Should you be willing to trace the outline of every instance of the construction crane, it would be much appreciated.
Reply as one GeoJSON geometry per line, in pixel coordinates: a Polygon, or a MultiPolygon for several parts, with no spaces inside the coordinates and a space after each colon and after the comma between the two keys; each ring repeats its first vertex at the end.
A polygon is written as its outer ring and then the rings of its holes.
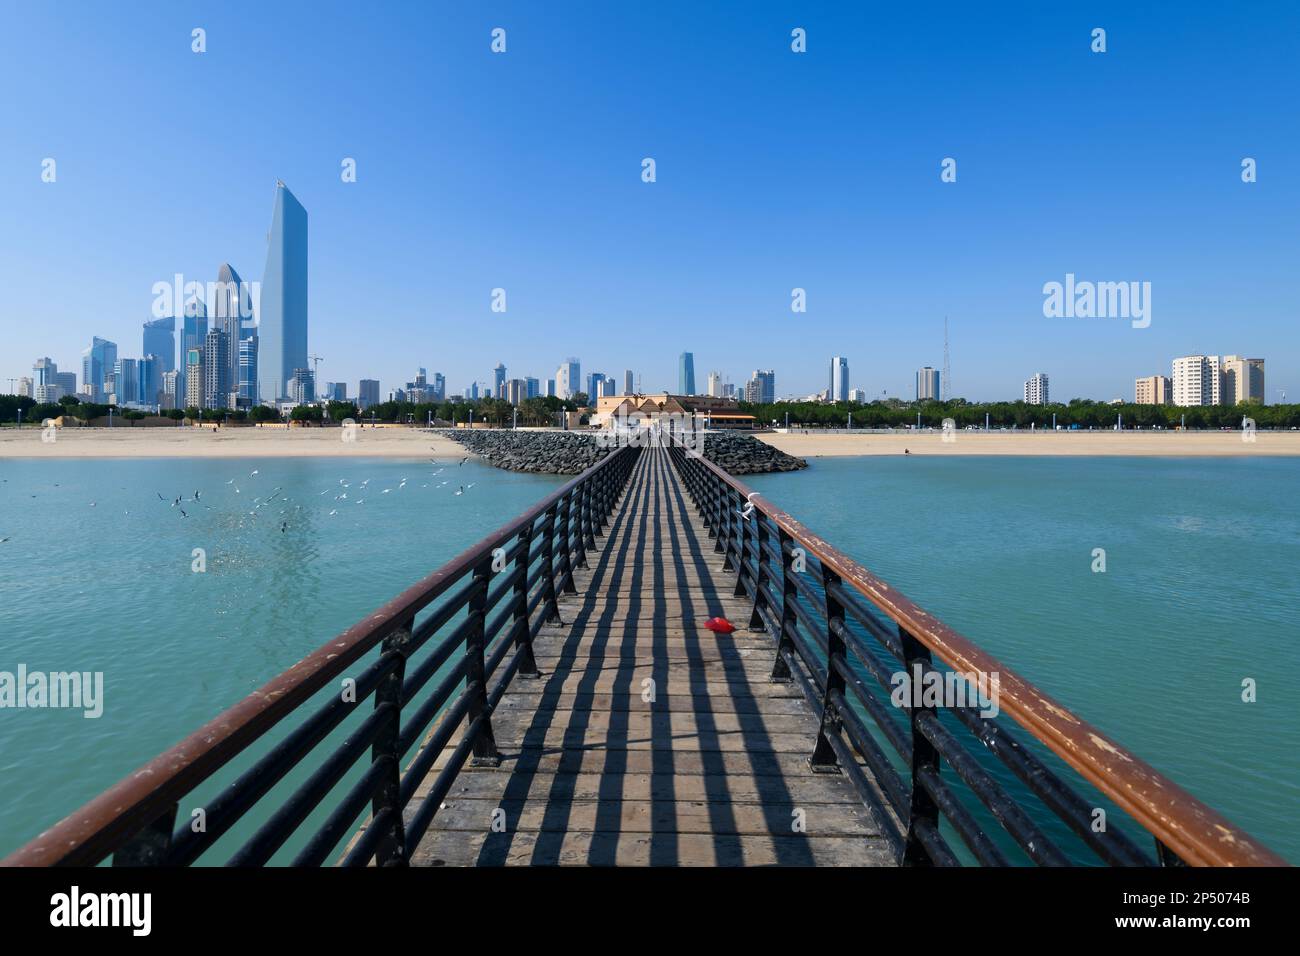
{"type": "Polygon", "coordinates": [[[313,363],[313,384],[318,391],[320,386],[319,377],[319,363],[323,361],[323,357],[313,354],[308,355],[309,361],[313,363]]]}

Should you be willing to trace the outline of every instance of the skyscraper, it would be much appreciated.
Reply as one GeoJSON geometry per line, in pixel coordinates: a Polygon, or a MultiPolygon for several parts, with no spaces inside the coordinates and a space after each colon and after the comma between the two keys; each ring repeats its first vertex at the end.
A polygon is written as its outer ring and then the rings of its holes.
{"type": "Polygon", "coordinates": [[[202,349],[207,332],[206,304],[200,299],[196,298],[185,304],[181,335],[180,351],[184,363],[191,349],[202,349]]]}
{"type": "Polygon", "coordinates": [[[204,382],[203,349],[197,346],[187,350],[185,358],[185,382],[183,407],[187,409],[201,409],[205,407],[204,400],[204,382]]]}
{"type": "Polygon", "coordinates": [[[581,368],[579,360],[574,357],[570,357],[557,369],[556,378],[556,389],[555,394],[560,398],[566,400],[571,399],[581,388],[581,368]]]}
{"type": "Polygon", "coordinates": [[[1039,372],[1033,375],[1024,385],[1024,401],[1029,404],[1036,405],[1045,405],[1050,403],[1049,394],[1049,382],[1047,374],[1039,372]]]}
{"type": "Polygon", "coordinates": [[[755,370],[750,380],[746,385],[744,391],[744,401],[754,404],[770,404],[775,402],[774,370],[755,370]]]}
{"type": "Polygon", "coordinates": [[[237,387],[238,407],[251,407],[258,404],[257,387],[258,349],[259,340],[255,333],[239,341],[237,387]]]}
{"type": "Polygon", "coordinates": [[[433,377],[432,396],[433,400],[437,402],[443,402],[446,398],[445,376],[441,373],[435,372],[433,377]]]}
{"type": "Polygon", "coordinates": [[[114,392],[116,404],[122,406],[139,404],[141,391],[139,360],[128,358],[118,359],[115,366],[114,377],[114,392]]]}
{"type": "Polygon", "coordinates": [[[634,378],[632,370],[628,369],[624,371],[624,376],[623,395],[630,395],[634,394],[634,378]]]}
{"type": "Polygon", "coordinates": [[[203,408],[212,409],[229,408],[230,396],[232,390],[230,377],[231,365],[229,354],[229,337],[224,331],[214,325],[208,332],[204,342],[203,355],[203,408]]]}
{"type": "Polygon", "coordinates": [[[916,372],[916,401],[931,400],[938,400],[940,396],[940,372],[932,367],[926,366],[916,372]]]}
{"type": "Polygon", "coordinates": [[[721,397],[721,373],[717,371],[708,372],[706,394],[711,397],[721,397]]]}
{"type": "Polygon", "coordinates": [[[831,358],[828,399],[832,402],[843,402],[848,400],[849,382],[849,371],[847,357],[836,356],[831,358]]]}
{"type": "Polygon", "coordinates": [[[503,363],[499,363],[494,370],[494,376],[493,395],[498,398],[505,398],[506,368],[503,363]]]}
{"type": "Polygon", "coordinates": [[[602,393],[602,387],[607,377],[604,373],[597,372],[593,372],[588,375],[586,390],[589,405],[594,408],[597,403],[597,399],[602,393]]]}
{"type": "Polygon", "coordinates": [[[176,357],[177,351],[175,334],[176,324],[176,317],[166,317],[145,322],[143,326],[142,354],[146,356],[152,355],[158,357],[160,370],[158,374],[176,370],[176,357]]]}
{"type": "Polygon", "coordinates": [[[359,383],[359,391],[358,402],[359,408],[363,410],[379,403],[380,385],[378,380],[361,379],[359,383]]]}
{"type": "Polygon", "coordinates": [[[116,343],[93,336],[91,346],[83,352],[83,383],[92,386],[92,397],[98,401],[104,397],[105,378],[113,373],[116,366],[118,356],[116,343]]]}
{"type": "Polygon", "coordinates": [[[258,400],[277,400],[288,397],[295,369],[308,368],[308,217],[306,211],[282,181],[277,183],[267,260],[261,291],[261,313],[259,319],[258,400]]]}
{"type": "Polygon", "coordinates": [[[679,358],[679,386],[678,393],[684,395],[695,395],[695,383],[693,353],[689,352],[682,352],[679,358]]]}

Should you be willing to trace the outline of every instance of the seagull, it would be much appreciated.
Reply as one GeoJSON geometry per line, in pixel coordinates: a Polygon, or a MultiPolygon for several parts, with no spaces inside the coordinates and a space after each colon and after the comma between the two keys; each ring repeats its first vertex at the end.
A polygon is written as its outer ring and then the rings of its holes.
{"type": "Polygon", "coordinates": [[[0,544],[4,543],[12,539],[8,536],[7,536],[3,538],[0,538],[0,544]]]}
{"type": "Polygon", "coordinates": [[[92,508],[96,506],[96,504],[95,502],[91,502],[90,505],[92,508]]]}
{"type": "Polygon", "coordinates": [[[459,496],[464,494],[464,487],[462,486],[455,492],[455,496],[459,496]]]}
{"type": "Polygon", "coordinates": [[[393,490],[391,488],[385,489],[381,493],[383,494],[387,494],[391,492],[393,490]]]}
{"type": "Polygon", "coordinates": [[[467,490],[473,487],[474,487],[475,483],[472,482],[465,486],[467,490]]]}
{"type": "Polygon", "coordinates": [[[468,456],[464,457],[459,464],[460,466],[464,466],[462,465],[469,460],[468,456]]]}
{"type": "Polygon", "coordinates": [[[283,534],[286,530],[287,526],[287,520],[286,522],[282,522],[281,531],[283,534]]]}
{"type": "Polygon", "coordinates": [[[161,494],[156,492],[157,495],[161,501],[165,501],[165,500],[161,494]]]}
{"type": "Polygon", "coordinates": [[[197,502],[198,501],[200,496],[200,493],[197,489],[194,493],[194,498],[193,500],[197,502]]]}
{"type": "Polygon", "coordinates": [[[225,483],[228,485],[229,485],[233,484],[235,479],[232,478],[232,479],[225,483]]]}
{"type": "Polygon", "coordinates": [[[329,516],[333,516],[337,514],[337,510],[331,510],[331,512],[329,512],[329,516]]]}
{"type": "Polygon", "coordinates": [[[180,509],[180,512],[183,518],[187,517],[187,513],[183,510],[185,509],[180,509]]]}
{"type": "Polygon", "coordinates": [[[249,476],[250,478],[259,474],[259,470],[258,469],[254,469],[250,474],[249,476]]]}

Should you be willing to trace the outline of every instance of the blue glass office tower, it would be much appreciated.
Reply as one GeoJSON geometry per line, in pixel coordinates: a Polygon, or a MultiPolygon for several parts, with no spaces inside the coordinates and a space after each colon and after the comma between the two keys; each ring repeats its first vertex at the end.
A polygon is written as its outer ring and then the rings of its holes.
{"type": "Polygon", "coordinates": [[[116,343],[93,336],[91,347],[83,351],[83,383],[93,386],[93,395],[96,400],[103,400],[104,394],[105,377],[112,374],[115,370],[118,357],[116,343]]]}
{"type": "Polygon", "coordinates": [[[145,322],[143,328],[142,356],[154,355],[159,359],[160,373],[176,370],[176,357],[177,353],[175,333],[176,321],[173,316],[145,322]]]}
{"type": "Polygon", "coordinates": [[[196,298],[185,303],[184,308],[185,315],[182,320],[181,341],[180,353],[183,361],[192,349],[202,349],[207,333],[207,320],[206,305],[202,299],[196,298]]]}
{"type": "Polygon", "coordinates": [[[682,352],[679,359],[679,394],[686,395],[695,395],[695,380],[693,360],[693,352],[682,352]]]}
{"type": "Polygon", "coordinates": [[[278,181],[265,271],[262,286],[258,336],[257,377],[259,401],[287,399],[296,369],[308,369],[308,217],[304,208],[283,183],[278,181]]]}

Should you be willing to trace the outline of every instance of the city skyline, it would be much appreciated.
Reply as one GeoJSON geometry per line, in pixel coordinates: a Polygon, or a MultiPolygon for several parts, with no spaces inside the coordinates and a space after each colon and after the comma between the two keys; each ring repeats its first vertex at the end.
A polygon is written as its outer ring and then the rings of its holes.
{"type": "Polygon", "coordinates": [[[610,39],[597,58],[612,80],[601,96],[589,96],[552,19],[521,7],[501,15],[517,41],[499,58],[487,51],[488,19],[464,10],[434,17],[405,7],[412,29],[365,52],[378,27],[322,31],[306,51],[277,44],[294,13],[213,12],[208,53],[194,55],[176,21],[150,4],[121,11],[85,10],[87,31],[69,38],[52,11],[32,9],[30,37],[0,64],[11,85],[54,64],[61,80],[3,108],[16,133],[0,165],[0,200],[23,227],[0,230],[0,250],[18,278],[0,309],[0,382],[30,375],[32,359],[46,355],[72,369],[94,335],[133,353],[154,283],[175,273],[210,276],[216,264],[261,262],[267,185],[283,177],[312,212],[310,352],[322,355],[321,381],[405,383],[416,360],[458,383],[482,380],[496,361],[544,378],[565,353],[614,376],[635,356],[644,391],[672,390],[682,347],[742,388],[750,369],[776,367],[781,395],[808,395],[826,387],[826,355],[853,357],[853,386],[869,396],[908,397],[918,366],[940,366],[946,313],[959,397],[1014,400],[1027,369],[1049,367],[1058,396],[1107,399],[1130,394],[1134,379],[1230,337],[1241,353],[1270,359],[1269,402],[1300,378],[1297,301],[1288,281],[1298,246],[1281,210],[1294,207],[1300,188],[1287,172],[1297,133],[1269,118],[1298,91],[1296,78],[1283,69],[1285,24],[1234,20],[1201,37],[1190,23],[1145,11],[1108,11],[1111,50],[1089,53],[1086,22],[1054,10],[1001,29],[995,42],[1027,51],[1030,87],[967,41],[982,32],[977,12],[944,10],[942,31],[918,11],[798,13],[810,52],[794,56],[786,44],[793,13],[761,3],[742,25],[706,10],[689,38],[616,10],[592,11],[590,28],[610,39]],[[1042,286],[1065,275],[1152,283],[1155,304],[1149,328],[1106,319],[1044,318],[1042,286]],[[159,116],[186,115],[198,104],[239,102],[242,133],[195,152],[183,138],[147,136],[159,116]],[[396,79],[433,26],[451,36],[444,61],[421,66],[427,81],[460,77],[457,96],[428,104],[396,79]],[[860,48],[878,31],[926,39],[950,67],[942,78],[920,72],[891,47],[864,61],[860,48]],[[1123,109],[1134,96],[1180,130],[1175,140],[1146,141],[1123,109]],[[729,143],[702,143],[687,133],[727,104],[729,143]],[[637,79],[670,49],[682,60],[646,101],[637,79]],[[1008,104],[992,135],[966,115],[990,96],[1008,104]],[[499,156],[484,111],[515,138],[528,164],[499,156]],[[418,104],[430,121],[392,144],[388,124],[418,104]],[[1049,106],[1065,94],[1092,124],[1087,138],[1049,106]],[[119,85],[93,85],[75,111],[63,90],[102,73],[119,85]],[[538,107],[556,97],[583,107],[572,123],[538,107]],[[356,76],[343,93],[330,81],[330,63],[348,62],[356,76]],[[874,124],[825,125],[841,115],[876,115],[874,124]],[[121,178],[99,157],[152,172],[121,178]],[[642,183],[639,162],[657,159],[658,181],[642,183]],[[1242,157],[1258,160],[1258,181],[1242,182],[1242,157]],[[957,181],[940,182],[941,160],[957,159],[957,181]],[[57,160],[57,181],[41,182],[42,160],[57,160]],[[793,289],[806,291],[807,313],[791,312],[793,289]],[[122,72],[122,61],[155,63],[157,71],[122,72]],[[508,311],[492,312],[493,290],[507,290],[508,311]],[[1096,209],[1123,208],[1121,228],[1096,209]],[[340,177],[346,159],[355,161],[355,182],[340,177]],[[1125,163],[1112,161],[1116,142],[1126,143],[1125,163]],[[888,87],[896,103],[862,91],[888,87]]]}

